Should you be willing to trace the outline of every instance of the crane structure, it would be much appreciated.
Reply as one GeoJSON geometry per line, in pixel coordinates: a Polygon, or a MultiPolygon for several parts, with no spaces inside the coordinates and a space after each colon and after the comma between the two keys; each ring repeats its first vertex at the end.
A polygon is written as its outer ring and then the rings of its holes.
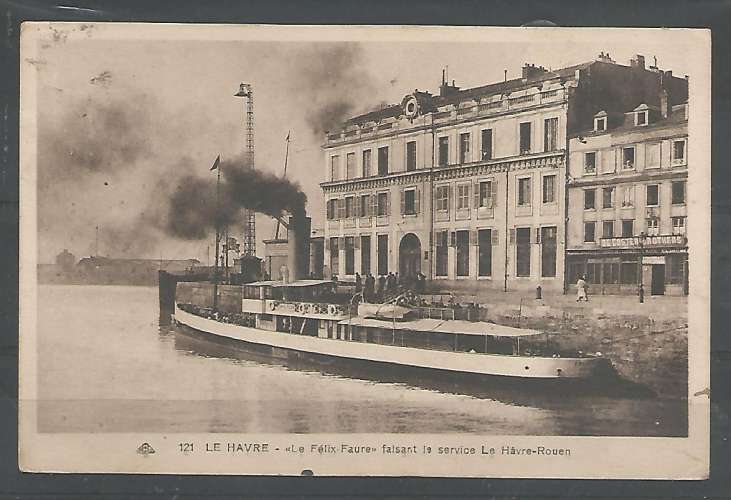
{"type": "MultiPolygon", "coordinates": [[[[241,83],[238,91],[235,95],[235,97],[245,98],[244,107],[245,145],[246,168],[255,168],[254,143],[254,114],[253,107],[254,105],[252,85],[247,83],[241,83]]],[[[255,241],[256,227],[255,212],[250,209],[245,209],[244,214],[242,246],[241,257],[248,257],[256,255],[256,239],[255,241]]]]}

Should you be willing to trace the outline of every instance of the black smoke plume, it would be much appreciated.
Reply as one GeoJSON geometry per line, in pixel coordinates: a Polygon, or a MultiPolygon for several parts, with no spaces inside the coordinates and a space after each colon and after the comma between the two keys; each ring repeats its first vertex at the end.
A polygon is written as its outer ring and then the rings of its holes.
{"type": "Polygon", "coordinates": [[[302,54],[296,61],[294,67],[296,77],[293,80],[299,88],[306,89],[307,97],[305,108],[305,119],[314,134],[319,135],[338,127],[348,118],[359,112],[367,111],[366,103],[372,102],[377,86],[372,77],[365,69],[363,48],[357,43],[340,43],[316,48],[313,53],[302,54]]]}
{"type": "Polygon", "coordinates": [[[166,232],[174,237],[192,240],[205,238],[216,226],[216,222],[221,227],[231,226],[240,222],[243,208],[278,218],[288,213],[299,216],[304,215],[307,198],[298,185],[284,178],[258,170],[249,168],[246,158],[243,157],[221,162],[220,166],[222,175],[217,205],[217,188],[214,173],[207,179],[191,176],[181,178],[177,188],[172,194],[168,207],[166,232]]]}

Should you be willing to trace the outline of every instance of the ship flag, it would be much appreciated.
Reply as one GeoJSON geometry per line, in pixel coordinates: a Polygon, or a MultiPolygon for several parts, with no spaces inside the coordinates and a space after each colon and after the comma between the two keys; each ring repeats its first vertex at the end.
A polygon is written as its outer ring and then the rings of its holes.
{"type": "Polygon", "coordinates": [[[210,171],[216,170],[219,166],[220,162],[220,154],[219,154],[214,162],[213,166],[210,169],[210,171]]]}

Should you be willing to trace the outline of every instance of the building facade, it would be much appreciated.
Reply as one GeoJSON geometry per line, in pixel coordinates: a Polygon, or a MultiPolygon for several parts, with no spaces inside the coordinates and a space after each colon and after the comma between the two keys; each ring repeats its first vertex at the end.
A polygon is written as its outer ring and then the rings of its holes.
{"type": "Polygon", "coordinates": [[[660,108],[642,103],[623,114],[612,115],[602,111],[596,114],[593,129],[570,139],[569,223],[567,257],[567,281],[574,284],[582,274],[595,294],[637,294],[641,285],[647,295],[679,295],[688,293],[687,198],[688,154],[687,104],[671,105],[664,89],[660,89],[660,108]]]}
{"type": "Polygon", "coordinates": [[[439,95],[416,91],[404,97],[401,103],[349,119],[340,130],[328,132],[324,146],[326,175],[322,186],[326,207],[324,259],[326,274],[348,277],[357,273],[379,275],[397,271],[404,278],[423,272],[438,288],[474,292],[484,289],[509,290],[542,288],[564,291],[566,244],[566,185],[569,135],[587,122],[610,102],[642,102],[658,76],[643,68],[617,65],[602,54],[602,59],[554,71],[526,64],[519,78],[465,90],[443,80],[439,95]]]}

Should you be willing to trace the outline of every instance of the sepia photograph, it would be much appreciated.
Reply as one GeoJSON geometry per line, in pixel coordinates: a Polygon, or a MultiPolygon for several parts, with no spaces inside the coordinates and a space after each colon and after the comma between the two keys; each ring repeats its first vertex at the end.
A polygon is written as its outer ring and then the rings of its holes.
{"type": "Polygon", "coordinates": [[[708,469],[708,414],[710,183],[710,35],[704,30],[172,25],[105,23],[24,23],[21,35],[21,276],[20,464],[26,471],[452,476],[702,478],[708,469]],[[102,457],[82,451],[92,442],[112,449],[102,457]]]}

